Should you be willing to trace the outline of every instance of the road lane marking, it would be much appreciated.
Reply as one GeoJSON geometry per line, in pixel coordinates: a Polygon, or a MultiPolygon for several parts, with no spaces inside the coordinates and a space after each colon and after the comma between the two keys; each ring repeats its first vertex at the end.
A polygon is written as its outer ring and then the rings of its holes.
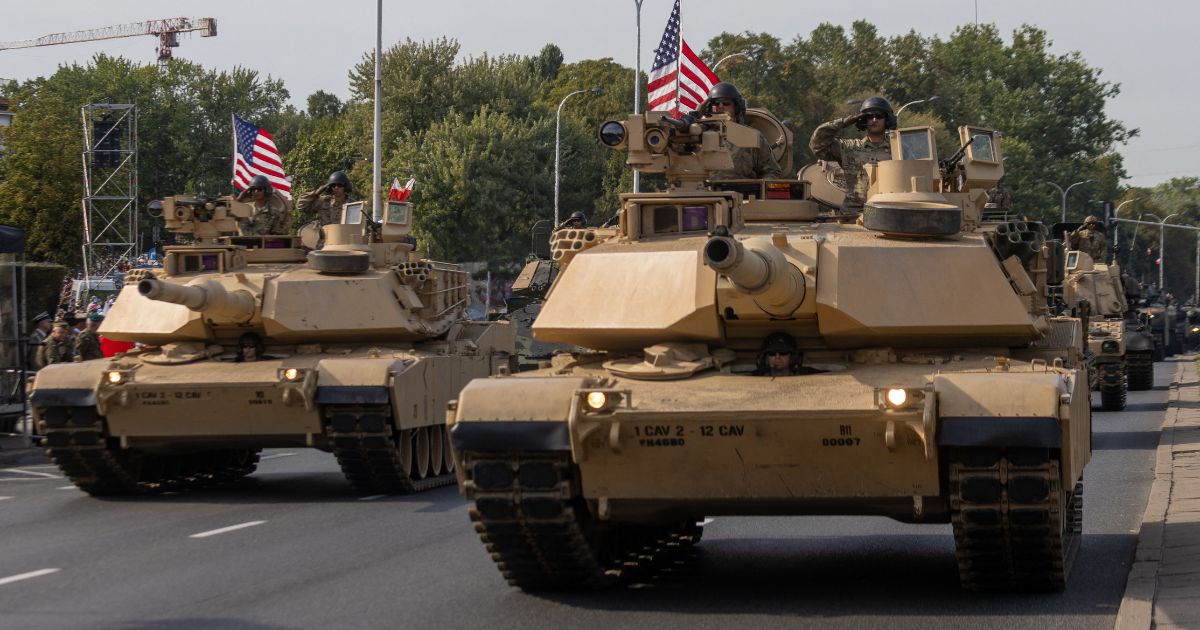
{"type": "Polygon", "coordinates": [[[262,461],[272,459],[285,457],[297,455],[294,453],[288,452],[290,453],[285,453],[273,454],[264,456],[260,456],[259,460],[262,461]]]}
{"type": "Polygon", "coordinates": [[[0,585],[5,585],[11,583],[54,573],[62,570],[58,568],[47,568],[26,573],[0,578],[0,585]]]}
{"type": "Polygon", "coordinates": [[[266,522],[265,520],[261,520],[257,521],[252,521],[235,525],[217,529],[190,535],[189,538],[203,538],[221,534],[241,529],[260,525],[266,522]]]}
{"type": "Polygon", "coordinates": [[[377,495],[372,495],[358,498],[359,501],[370,501],[379,499],[390,495],[382,494],[377,495]]]}
{"type": "Polygon", "coordinates": [[[710,524],[716,520],[713,518],[706,518],[698,524],[702,526],[710,524]]]}
{"type": "Polygon", "coordinates": [[[13,498],[15,497],[9,496],[0,496],[0,500],[8,500],[13,498]]]}
{"type": "Polygon", "coordinates": [[[62,476],[48,473],[26,470],[18,468],[10,468],[1,470],[0,472],[7,472],[23,474],[43,478],[62,478],[62,476]]]}
{"type": "Polygon", "coordinates": [[[69,485],[65,486],[62,486],[55,489],[62,490],[71,490],[78,489],[77,486],[73,485],[69,485]]]}

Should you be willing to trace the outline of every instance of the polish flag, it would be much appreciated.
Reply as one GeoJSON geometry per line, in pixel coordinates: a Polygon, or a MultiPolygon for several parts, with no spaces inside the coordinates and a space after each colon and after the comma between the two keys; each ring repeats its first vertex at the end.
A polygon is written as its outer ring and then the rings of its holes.
{"type": "Polygon", "coordinates": [[[389,191],[388,200],[406,202],[411,194],[415,182],[415,178],[410,178],[402,188],[397,177],[395,178],[389,191]]]}

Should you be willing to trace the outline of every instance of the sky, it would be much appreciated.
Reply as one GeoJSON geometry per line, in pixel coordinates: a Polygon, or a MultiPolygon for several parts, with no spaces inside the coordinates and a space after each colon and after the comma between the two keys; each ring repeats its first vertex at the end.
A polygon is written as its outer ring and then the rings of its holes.
{"type": "MultiPolygon", "coordinates": [[[[1149,186],[1174,177],[1200,175],[1200,134],[1178,130],[1176,111],[1188,112],[1200,103],[1200,46],[1193,31],[1200,22],[1200,3],[1193,0],[972,0],[895,0],[875,3],[798,0],[744,0],[735,3],[706,0],[682,0],[682,33],[696,51],[719,32],[768,32],[785,43],[825,22],[848,27],[854,20],[869,19],[885,37],[914,30],[925,36],[949,36],[956,27],[976,21],[995,24],[1006,39],[1024,22],[1046,30],[1058,55],[1078,50],[1089,65],[1102,70],[1101,79],[1120,84],[1121,94],[1107,104],[1107,114],[1141,133],[1119,151],[1125,156],[1129,185],[1149,186]]],[[[348,97],[347,71],[374,47],[376,1],[257,0],[190,0],[50,0],[34,3],[9,1],[0,4],[0,42],[31,39],[49,34],[173,17],[217,18],[218,37],[183,36],[175,55],[212,68],[226,69],[242,65],[283,80],[298,108],[317,89],[348,97]]],[[[463,57],[489,54],[534,54],[551,41],[561,48],[567,62],[606,56],[632,68],[636,57],[635,0],[541,0],[412,2],[383,0],[383,46],[408,39],[425,40],[447,37],[459,41],[463,57]]],[[[0,78],[22,80],[52,74],[61,63],[85,63],[99,51],[153,64],[157,40],[149,35],[94,42],[0,51],[0,78]]],[[[674,0],[642,0],[642,68],[647,71],[674,0]]]]}

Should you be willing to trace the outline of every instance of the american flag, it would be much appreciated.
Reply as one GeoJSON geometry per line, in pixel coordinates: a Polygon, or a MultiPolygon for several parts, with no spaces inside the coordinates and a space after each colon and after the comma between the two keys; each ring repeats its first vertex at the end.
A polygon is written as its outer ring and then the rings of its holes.
{"type": "Polygon", "coordinates": [[[717,75],[694,53],[680,34],[680,0],[675,0],[673,9],[656,52],[655,60],[649,77],[647,102],[649,111],[668,111],[676,115],[694,111],[705,99],[711,87],[720,81],[717,75]]]}
{"type": "Polygon", "coordinates": [[[273,188],[291,200],[291,179],[284,171],[278,150],[270,133],[264,129],[247,122],[234,114],[233,121],[235,149],[233,179],[233,184],[238,191],[244,190],[249,184],[250,179],[257,175],[264,175],[271,183],[273,188]]]}

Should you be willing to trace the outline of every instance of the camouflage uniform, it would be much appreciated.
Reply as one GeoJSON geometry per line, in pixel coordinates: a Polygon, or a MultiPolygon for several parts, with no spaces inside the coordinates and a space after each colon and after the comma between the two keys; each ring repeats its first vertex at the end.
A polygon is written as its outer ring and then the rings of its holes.
{"type": "Polygon", "coordinates": [[[987,191],[988,203],[992,204],[998,209],[1008,211],[1012,209],[1012,203],[1010,194],[999,186],[995,186],[987,191]]]}
{"type": "MultiPolygon", "coordinates": [[[[298,202],[297,207],[298,211],[306,214],[311,211],[315,211],[320,225],[335,224],[341,222],[341,205],[337,203],[335,195],[329,194],[321,194],[325,187],[323,186],[303,195],[298,202]]],[[[346,202],[352,201],[347,197],[346,202]]]]}
{"type": "Polygon", "coordinates": [[[891,159],[890,146],[886,139],[882,142],[874,142],[866,138],[851,139],[837,137],[842,127],[842,120],[835,120],[821,125],[815,130],[810,142],[810,148],[815,156],[819,159],[837,162],[843,169],[846,196],[843,206],[843,213],[860,213],[865,202],[869,186],[863,165],[891,159]]]}
{"type": "Polygon", "coordinates": [[[238,219],[239,234],[244,235],[282,235],[291,233],[291,218],[290,205],[284,197],[277,192],[273,192],[267,202],[263,204],[248,201],[254,213],[250,218],[238,219]]]}
{"type": "Polygon", "coordinates": [[[760,145],[756,148],[737,147],[731,153],[734,169],[730,171],[720,171],[710,174],[710,179],[777,179],[782,177],[782,172],[780,166],[775,158],[767,141],[760,133],[758,137],[760,145]]]}
{"type": "Polygon", "coordinates": [[[74,350],[75,355],[84,361],[101,358],[103,358],[103,354],[98,333],[90,330],[85,330],[78,335],[75,341],[74,350]]]}
{"type": "Polygon", "coordinates": [[[56,363],[68,363],[74,361],[73,340],[69,338],[60,341],[51,336],[46,338],[43,344],[38,351],[35,363],[36,367],[40,369],[48,365],[56,363]]]}
{"type": "Polygon", "coordinates": [[[1070,249],[1079,250],[1089,254],[1096,263],[1104,263],[1107,249],[1106,236],[1101,232],[1097,230],[1090,232],[1084,228],[1080,228],[1070,234],[1068,240],[1070,249]]]}

